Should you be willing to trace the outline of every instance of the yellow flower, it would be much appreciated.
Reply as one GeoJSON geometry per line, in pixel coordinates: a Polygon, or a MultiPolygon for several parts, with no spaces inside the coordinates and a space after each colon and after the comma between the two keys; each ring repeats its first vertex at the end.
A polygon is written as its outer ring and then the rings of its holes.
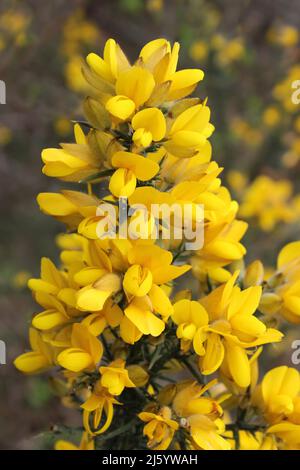
{"type": "MultiPolygon", "coordinates": [[[[32,325],[37,329],[43,331],[51,330],[58,327],[63,325],[69,323],[74,314],[76,317],[76,312],[67,308],[60,300],[54,296],[42,292],[38,292],[35,297],[37,302],[45,309],[42,312],[35,315],[32,320],[32,325]]],[[[68,296],[69,294],[68,290],[67,292],[68,296]]]]}
{"type": "Polygon", "coordinates": [[[205,104],[199,104],[198,105],[192,106],[181,113],[173,122],[167,137],[169,138],[164,144],[164,146],[171,155],[178,157],[190,157],[196,154],[199,149],[204,145],[214,130],[214,126],[209,122],[210,118],[210,110],[205,104]]]}
{"type": "Polygon", "coordinates": [[[245,48],[243,38],[239,37],[234,38],[230,40],[226,40],[224,37],[219,36],[214,39],[214,45],[218,51],[217,58],[218,62],[221,66],[225,66],[231,63],[242,59],[245,53],[245,48]]]}
{"type": "Polygon", "coordinates": [[[157,108],[148,108],[139,112],[133,117],[132,122],[132,126],[135,131],[132,138],[135,143],[138,147],[147,147],[154,141],[159,141],[163,139],[166,133],[166,122],[163,113],[157,108]]]}
{"type": "Polygon", "coordinates": [[[168,318],[172,311],[172,306],[167,296],[164,291],[160,286],[182,275],[190,269],[189,265],[177,266],[172,265],[172,254],[168,251],[162,249],[155,245],[141,246],[134,247],[128,254],[128,259],[131,265],[125,274],[123,284],[129,300],[129,305],[125,308],[124,312],[126,316],[137,328],[142,333],[146,335],[159,336],[165,328],[165,324],[163,320],[159,319],[153,312],[157,312],[164,318],[168,318]]]}
{"type": "Polygon", "coordinates": [[[214,381],[208,384],[204,387],[200,386],[195,383],[187,383],[185,387],[176,394],[172,406],[176,414],[181,418],[180,422],[182,426],[187,428],[194,442],[194,448],[206,450],[230,450],[230,445],[221,435],[225,429],[224,423],[220,418],[224,412],[218,402],[202,395],[213,385],[214,381]]]}
{"type": "Polygon", "coordinates": [[[275,107],[273,106],[269,106],[264,112],[262,118],[263,118],[263,122],[269,127],[273,127],[277,125],[280,121],[280,114],[279,110],[275,107]]]}
{"type": "Polygon", "coordinates": [[[159,172],[159,166],[156,162],[137,154],[123,151],[119,151],[112,156],[112,164],[114,168],[118,168],[110,179],[109,188],[112,194],[117,197],[128,197],[133,194],[138,180],[143,181],[147,181],[153,178],[159,172]]]}
{"type": "Polygon", "coordinates": [[[86,285],[77,292],[77,309],[84,311],[92,311],[92,312],[101,310],[104,306],[105,302],[114,294],[115,294],[121,290],[121,279],[117,274],[106,271],[104,267],[100,268],[94,267],[89,268],[85,268],[76,274],[75,278],[80,285],[86,285]]]}
{"type": "Polygon", "coordinates": [[[101,342],[96,337],[89,333],[88,329],[83,325],[74,323],[72,331],[70,347],[63,350],[57,357],[57,361],[60,366],[68,370],[75,372],[79,372],[81,371],[95,368],[101,359],[103,352],[103,348],[101,342]]]}
{"type": "Polygon", "coordinates": [[[36,330],[30,327],[29,334],[29,339],[32,351],[23,354],[19,356],[15,359],[14,364],[16,368],[24,373],[28,373],[28,374],[40,372],[50,367],[54,364],[54,357],[52,349],[48,344],[43,341],[42,335],[36,330]]]}
{"type": "Polygon", "coordinates": [[[193,43],[190,49],[190,54],[191,58],[195,61],[201,61],[205,60],[208,54],[208,48],[206,42],[205,42],[201,40],[197,40],[197,41],[193,43]]]}
{"type": "Polygon", "coordinates": [[[264,290],[259,308],[263,313],[272,314],[280,314],[289,321],[293,323],[300,323],[300,284],[299,280],[300,268],[300,241],[297,242],[292,242],[283,247],[278,256],[277,263],[277,271],[267,280],[267,284],[264,290]]]}
{"type": "Polygon", "coordinates": [[[91,222],[95,223],[95,226],[99,221],[101,217],[96,217],[97,209],[101,202],[96,196],[77,191],[64,190],[59,193],[40,193],[37,197],[37,201],[41,211],[46,214],[54,217],[58,220],[68,225],[70,229],[78,228],[78,232],[83,234],[83,235],[91,237],[92,228],[94,228],[94,236],[91,238],[96,238],[96,228],[91,226],[91,222]],[[81,226],[80,222],[83,222],[81,226]]]}
{"type": "Polygon", "coordinates": [[[170,445],[173,439],[175,433],[179,427],[178,423],[171,418],[172,416],[171,409],[167,407],[162,407],[158,414],[153,413],[145,411],[140,413],[138,416],[142,421],[147,423],[144,427],[143,434],[148,437],[148,441],[147,445],[150,449],[157,450],[166,450],[170,445]]]}
{"type": "Polygon", "coordinates": [[[240,241],[246,231],[248,226],[246,222],[235,219],[228,223],[215,224],[213,223],[205,228],[204,235],[205,242],[203,248],[196,253],[192,260],[193,274],[201,280],[207,275],[212,279],[221,282],[227,281],[230,277],[230,273],[222,267],[241,259],[246,254],[246,250],[240,241]]]}
{"type": "Polygon", "coordinates": [[[83,424],[86,431],[91,435],[98,435],[104,433],[110,426],[112,422],[114,412],[113,405],[121,405],[108,391],[106,388],[102,387],[100,381],[97,381],[94,387],[93,391],[88,399],[80,406],[83,410],[83,424]],[[106,418],[103,424],[102,422],[103,412],[105,413],[106,418]],[[93,424],[93,429],[91,429],[90,423],[91,419],[93,424]]]}
{"type": "Polygon", "coordinates": [[[64,74],[66,83],[69,89],[74,91],[84,93],[89,91],[89,87],[86,81],[83,76],[79,71],[84,63],[83,58],[79,55],[75,54],[70,57],[67,62],[64,68],[64,74]]]}
{"type": "Polygon", "coordinates": [[[267,328],[260,320],[253,315],[258,306],[261,294],[261,286],[251,287],[243,291],[234,284],[239,273],[235,273],[225,284],[212,291],[208,296],[200,299],[200,303],[204,308],[200,310],[201,314],[201,322],[198,315],[194,315],[197,319],[197,323],[193,323],[188,309],[182,305],[192,301],[182,300],[175,304],[175,312],[179,311],[181,315],[175,316],[175,322],[180,325],[176,333],[181,335],[187,322],[191,331],[190,324],[194,325],[192,341],[195,351],[200,357],[199,365],[201,372],[205,375],[211,374],[220,368],[223,363],[229,370],[234,381],[241,387],[247,387],[251,380],[251,374],[249,358],[246,350],[265,343],[280,341],[282,334],[276,330],[267,328]]]}
{"type": "Polygon", "coordinates": [[[285,448],[290,449],[300,449],[300,377],[299,373],[296,369],[285,366],[280,366],[269,371],[264,377],[261,383],[257,388],[254,394],[253,403],[262,409],[266,420],[271,425],[268,429],[268,433],[272,433],[278,437],[283,441],[285,448]]]}
{"type": "Polygon", "coordinates": [[[125,120],[129,118],[133,111],[146,103],[151,106],[160,95],[167,101],[173,101],[184,97],[192,93],[199,81],[203,79],[204,74],[201,70],[191,69],[176,71],[179,48],[179,44],[175,43],[172,49],[168,40],[160,39],[151,41],[142,48],[136,65],[131,66],[118,44],[111,38],[105,44],[103,59],[94,53],[88,55],[87,62],[93,72],[85,76],[87,80],[95,86],[102,92],[104,101],[106,96],[106,104],[114,116],[119,119],[125,120]],[[109,101],[115,96],[123,98],[114,102],[109,101]],[[101,77],[103,83],[98,83],[96,77],[101,77]],[[111,97],[107,101],[107,95],[111,97]]]}
{"type": "Polygon", "coordinates": [[[55,450],[65,450],[63,451],[70,450],[95,450],[95,446],[93,438],[86,432],[83,432],[81,440],[79,446],[77,446],[70,442],[69,441],[61,440],[56,441],[55,446],[55,450]]]}
{"type": "Polygon", "coordinates": [[[42,170],[45,175],[60,178],[66,181],[78,181],[96,173],[100,169],[102,165],[100,160],[96,154],[94,154],[88,144],[87,139],[79,124],[75,124],[74,129],[76,144],[62,144],[62,149],[57,149],[51,148],[43,150],[42,155],[44,166],[42,170]]]}
{"type": "Polygon", "coordinates": [[[60,290],[67,286],[67,280],[65,274],[57,269],[50,259],[46,258],[42,258],[41,263],[41,279],[30,279],[28,282],[28,287],[32,290],[36,292],[43,292],[49,294],[58,294],[60,290]]]}
{"type": "Polygon", "coordinates": [[[208,316],[206,311],[202,305],[195,301],[191,301],[187,299],[182,299],[175,303],[174,308],[174,312],[172,315],[172,319],[177,326],[178,324],[177,333],[176,331],[177,336],[181,341],[181,348],[185,351],[189,349],[192,342],[197,331],[197,329],[208,324],[208,316]]]}
{"type": "Polygon", "coordinates": [[[247,183],[247,176],[237,170],[230,170],[227,174],[227,180],[231,188],[238,193],[240,193],[245,187],[247,183]]]}
{"type": "Polygon", "coordinates": [[[101,375],[101,383],[103,387],[106,387],[111,395],[120,395],[125,387],[130,388],[135,387],[135,384],[129,379],[128,371],[125,367],[125,361],[121,359],[116,359],[107,366],[103,366],[99,368],[101,375]]]}
{"type": "Polygon", "coordinates": [[[83,319],[82,324],[88,328],[89,332],[95,336],[99,335],[104,331],[107,326],[114,328],[118,326],[121,322],[123,318],[123,312],[119,306],[120,305],[113,303],[112,299],[108,299],[105,303],[102,309],[97,312],[88,315],[83,319]]]}
{"type": "Polygon", "coordinates": [[[267,372],[256,391],[256,395],[254,398],[254,403],[261,407],[268,422],[268,423],[273,424],[283,420],[288,419],[296,424],[300,424],[300,417],[299,413],[300,409],[300,377],[299,373],[296,369],[285,366],[279,366],[267,372]]]}
{"type": "Polygon", "coordinates": [[[103,79],[113,83],[120,72],[121,71],[127,68],[129,68],[129,64],[125,56],[120,47],[113,39],[109,39],[106,43],[104,50],[104,59],[93,53],[89,54],[87,58],[87,62],[92,69],[97,74],[103,79]]]}
{"type": "Polygon", "coordinates": [[[110,113],[112,117],[116,118],[119,121],[125,121],[132,116],[135,110],[135,104],[132,100],[125,96],[121,95],[117,95],[109,99],[106,103],[106,110],[110,113]]]}
{"type": "Polygon", "coordinates": [[[272,43],[277,44],[283,47],[287,47],[288,48],[297,45],[299,38],[299,34],[296,28],[290,25],[284,24],[279,26],[272,28],[268,31],[268,38],[272,43]]]}
{"type": "MultiPolygon", "coordinates": [[[[72,182],[86,183],[86,188],[79,191],[63,190],[57,193],[42,193],[37,197],[41,211],[67,225],[68,233],[57,237],[61,264],[58,268],[47,258],[42,258],[40,278],[29,280],[28,284],[42,310],[33,315],[30,333],[31,350],[16,359],[15,366],[25,373],[36,373],[52,367],[61,375],[57,389],[64,405],[77,409],[81,403],[85,433],[79,446],[61,440],[55,446],[59,449],[92,449],[104,440],[92,438],[112,428],[112,436],[119,432],[120,446],[124,445],[125,430],[139,417],[145,424],[137,423],[136,429],[142,428],[150,449],[184,448],[196,450],[225,450],[235,447],[236,433],[230,432],[238,425],[241,448],[267,449],[300,447],[300,379],[290,372],[285,373],[280,384],[276,373],[272,396],[264,395],[268,374],[261,385],[257,387],[259,371],[258,358],[264,344],[281,341],[282,333],[266,326],[274,320],[255,313],[279,313],[296,322],[300,319],[300,270],[299,242],[286,246],[279,255],[277,272],[266,278],[264,266],[257,260],[245,268],[243,259],[246,250],[241,241],[248,223],[237,219],[239,206],[220,179],[222,169],[212,158],[212,149],[209,139],[213,131],[207,100],[189,97],[203,77],[203,72],[197,69],[177,70],[179,46],[161,38],[149,42],[141,50],[136,61],[131,64],[113,38],[106,42],[103,55],[89,54],[82,69],[85,84],[91,94],[82,103],[85,119],[84,132],[78,123],[74,126],[75,142],[42,151],[43,171],[46,175],[72,182]],[[217,379],[205,386],[193,381],[174,382],[174,375],[188,372],[202,381],[192,362],[196,360],[203,375],[218,374],[220,382],[211,390],[217,379]],[[175,281],[191,269],[199,284],[200,298],[192,301],[192,285],[176,286],[175,281]],[[204,241],[192,252],[187,244],[186,225],[203,229],[204,241]],[[117,203],[121,195],[128,198],[127,226],[117,219],[123,208],[117,203]],[[165,204],[170,210],[169,216],[152,214],[152,204],[165,204]],[[257,445],[245,429],[258,419],[256,434],[257,445]],[[98,210],[103,203],[110,203],[116,217],[98,210]],[[139,414],[137,395],[143,395],[143,411],[139,414]],[[121,405],[116,398],[122,394],[122,405],[113,421],[115,406],[121,405]],[[237,419],[226,434],[226,423],[231,422],[231,412],[237,419]],[[182,209],[185,221],[176,219],[177,207],[182,209]],[[101,236],[113,226],[115,230],[112,238],[101,236]],[[252,408],[240,419],[239,411],[247,406],[252,408]],[[257,395],[261,412],[254,406],[257,395]],[[129,411],[135,399],[138,408],[129,411]],[[157,230],[160,241],[152,239],[157,230]],[[227,409],[223,418],[222,401],[227,409]],[[186,215],[186,204],[192,210],[186,215]],[[184,237],[178,241],[178,230],[184,237]]],[[[265,229],[283,221],[294,221],[300,212],[298,197],[293,198],[290,186],[284,181],[272,182],[257,183],[247,188],[242,174],[231,175],[245,215],[258,219],[265,229]]],[[[75,17],[66,25],[62,50],[69,60],[77,61],[83,45],[96,40],[95,29],[81,17],[75,17]]],[[[237,36],[231,40],[215,35],[212,44],[221,66],[238,60],[244,56],[244,41],[237,36]]],[[[239,119],[232,123],[233,130],[246,144],[259,145],[263,131],[239,119]]],[[[284,81],[277,90],[277,98],[285,104],[288,82],[284,81]]],[[[272,107],[264,116],[267,125],[276,124],[272,107]]],[[[290,151],[299,153],[296,134],[290,144],[290,151]]],[[[68,128],[65,121],[57,125],[61,132],[68,128]]],[[[288,72],[288,80],[296,73],[295,69],[288,72]]],[[[73,84],[80,85],[76,71],[73,84]]],[[[208,52],[198,47],[198,56],[208,52]]],[[[215,24],[215,19],[208,17],[208,24],[215,24]]],[[[126,436],[131,447],[133,436],[126,436]]]]}
{"type": "Polygon", "coordinates": [[[220,378],[224,383],[230,392],[232,392],[233,396],[232,400],[235,404],[243,401],[245,394],[249,393],[252,394],[257,384],[259,376],[259,364],[258,360],[263,350],[263,346],[259,346],[256,350],[249,358],[250,374],[250,384],[246,387],[242,387],[237,384],[233,377],[228,365],[228,362],[224,361],[220,369],[220,378]]]}

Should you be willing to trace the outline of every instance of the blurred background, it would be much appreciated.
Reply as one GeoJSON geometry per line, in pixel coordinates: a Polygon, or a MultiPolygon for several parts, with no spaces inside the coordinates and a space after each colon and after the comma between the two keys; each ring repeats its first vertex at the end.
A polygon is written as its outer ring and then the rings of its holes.
{"type": "MultiPolygon", "coordinates": [[[[56,147],[59,142],[73,141],[71,120],[81,116],[80,101],[85,92],[85,85],[78,72],[83,59],[90,50],[102,54],[104,41],[113,36],[133,61],[143,44],[151,39],[162,37],[182,43],[180,67],[197,67],[204,70],[205,78],[196,92],[202,99],[207,96],[216,130],[212,138],[213,158],[224,167],[223,180],[241,205],[240,216],[250,223],[250,229],[243,242],[248,248],[247,260],[251,261],[260,256],[270,268],[274,267],[277,252],[285,243],[299,238],[300,200],[300,105],[292,102],[292,83],[300,78],[300,4],[298,0],[84,0],[41,2],[37,0],[0,0],[0,79],[6,82],[6,104],[0,106],[0,337],[7,345],[7,365],[0,365],[0,449],[19,449],[30,448],[48,445],[42,432],[57,423],[74,424],[73,412],[62,406],[44,377],[25,378],[12,367],[12,360],[28,347],[27,334],[30,318],[36,307],[26,286],[29,277],[38,275],[41,255],[57,259],[58,252],[53,238],[63,229],[57,222],[39,212],[35,199],[39,191],[54,191],[61,187],[59,183],[42,175],[40,154],[43,147],[56,147]]],[[[273,361],[290,364],[290,353],[285,358],[279,347],[273,361]]]]}

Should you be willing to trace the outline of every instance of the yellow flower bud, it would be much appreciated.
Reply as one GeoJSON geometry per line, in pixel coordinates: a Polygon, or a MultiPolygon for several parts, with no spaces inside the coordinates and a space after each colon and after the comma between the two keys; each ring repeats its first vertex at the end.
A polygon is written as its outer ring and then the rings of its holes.
{"type": "Polygon", "coordinates": [[[264,268],[262,264],[259,260],[256,260],[249,265],[246,270],[243,282],[243,284],[245,288],[253,286],[261,285],[263,281],[264,277],[264,268]]]}

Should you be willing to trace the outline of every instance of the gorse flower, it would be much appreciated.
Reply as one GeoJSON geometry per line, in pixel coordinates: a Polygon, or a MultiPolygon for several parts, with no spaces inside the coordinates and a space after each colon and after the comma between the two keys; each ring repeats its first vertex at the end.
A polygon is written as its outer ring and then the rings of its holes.
{"type": "MultiPolygon", "coordinates": [[[[298,245],[284,249],[279,256],[278,273],[265,283],[263,266],[257,262],[238,272],[233,264],[241,263],[246,253],[242,240],[248,223],[237,219],[238,205],[220,179],[221,168],[212,159],[212,148],[209,139],[214,130],[207,100],[189,96],[205,75],[198,69],[177,70],[179,43],[172,45],[164,38],[151,41],[143,47],[134,63],[130,63],[122,49],[112,38],[106,42],[103,57],[90,53],[82,72],[91,92],[83,104],[86,122],[74,125],[75,143],[61,143],[61,147],[42,151],[43,173],[67,182],[86,184],[86,189],[41,193],[37,198],[40,209],[66,225],[69,232],[57,237],[61,262],[56,266],[47,258],[42,258],[40,278],[31,279],[28,284],[40,309],[33,317],[30,332],[31,350],[15,359],[15,366],[24,373],[37,373],[50,368],[64,385],[62,395],[63,403],[82,412],[84,432],[80,446],[61,439],[56,444],[56,449],[128,448],[218,450],[237,448],[277,448],[286,444],[285,428],[272,429],[269,417],[281,405],[292,413],[284,415],[284,426],[296,426],[297,402],[286,390],[279,390],[272,403],[265,396],[260,421],[256,423],[253,392],[258,378],[258,357],[265,344],[281,341],[282,332],[267,326],[267,313],[270,296],[285,317],[293,321],[298,317],[298,245]],[[123,229],[121,218],[115,223],[100,210],[103,203],[111,206],[119,217],[121,211],[120,198],[128,198],[124,221],[141,226],[139,236],[130,237],[130,228],[123,229]],[[193,251],[187,245],[186,224],[203,228],[204,242],[193,251]],[[169,222],[163,214],[145,214],[153,204],[165,204],[169,209],[169,222]],[[184,222],[176,220],[175,205],[183,210],[187,204],[192,208],[184,222]],[[179,231],[183,238],[164,237],[169,226],[179,231]],[[205,385],[205,375],[217,374],[217,379],[205,385]],[[106,224],[114,227],[114,237],[106,236],[106,224]],[[196,280],[192,291],[186,289],[191,283],[192,275],[196,280]],[[186,290],[177,289],[184,276],[186,290]],[[160,238],[150,237],[155,227],[160,238]],[[135,205],[141,206],[140,213],[132,212],[135,205]],[[200,216],[196,209],[201,204],[203,208],[200,216]],[[244,429],[254,431],[250,438],[244,429]]],[[[236,60],[243,54],[240,41],[230,44],[226,60],[236,60]]],[[[288,445],[296,442],[293,436],[288,445]]]]}
{"type": "Polygon", "coordinates": [[[178,324],[177,335],[186,341],[193,341],[193,347],[196,353],[200,358],[199,366],[204,375],[211,374],[220,368],[229,369],[234,381],[241,387],[246,387],[250,385],[250,368],[248,348],[253,348],[266,343],[280,341],[282,334],[273,329],[267,329],[263,322],[253,315],[259,304],[261,293],[261,287],[250,287],[243,291],[235,284],[238,273],[235,273],[227,283],[217,288],[207,296],[202,298],[199,303],[188,300],[181,300],[174,305],[173,321],[178,324]]]}
{"type": "Polygon", "coordinates": [[[267,315],[281,315],[289,321],[293,323],[300,323],[300,284],[299,280],[300,270],[300,242],[292,242],[283,247],[278,256],[277,263],[277,270],[266,282],[260,304],[260,310],[267,315]]]}
{"type": "Polygon", "coordinates": [[[167,407],[163,407],[157,414],[145,411],[140,413],[138,416],[142,421],[147,423],[144,427],[143,433],[148,439],[148,448],[155,450],[166,450],[169,446],[173,438],[175,432],[179,426],[177,422],[171,419],[171,409],[167,407]]]}
{"type": "Polygon", "coordinates": [[[272,433],[276,436],[282,439],[281,447],[289,449],[300,449],[300,377],[299,373],[296,369],[285,366],[281,366],[271,370],[266,374],[254,393],[253,399],[254,403],[261,408],[267,422],[270,426],[267,433],[272,433]]]}

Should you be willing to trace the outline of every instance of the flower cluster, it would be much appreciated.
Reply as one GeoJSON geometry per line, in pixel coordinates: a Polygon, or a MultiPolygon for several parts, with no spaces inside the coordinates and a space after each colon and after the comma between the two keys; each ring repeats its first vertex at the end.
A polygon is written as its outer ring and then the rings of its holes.
{"type": "MultiPolygon", "coordinates": [[[[206,99],[189,97],[205,74],[199,69],[177,70],[179,43],[172,45],[165,39],[154,40],[143,47],[135,63],[131,64],[117,43],[111,38],[105,44],[103,57],[90,53],[82,72],[92,92],[83,105],[86,120],[74,125],[75,142],[42,150],[43,174],[65,181],[82,184],[86,190],[63,190],[58,193],[40,193],[37,200],[41,210],[66,224],[69,233],[59,235],[57,242],[61,250],[59,267],[47,258],[42,258],[40,278],[29,280],[29,286],[40,309],[33,317],[30,329],[31,350],[15,359],[16,368],[29,374],[51,369],[65,405],[82,411],[84,433],[79,447],[65,440],[56,442],[56,449],[131,448],[172,449],[222,449],[254,447],[247,430],[257,435],[257,448],[288,448],[300,445],[297,433],[278,424],[270,427],[268,400],[265,395],[259,422],[255,415],[256,404],[257,358],[266,344],[279,342],[283,335],[278,329],[268,327],[268,308],[292,321],[300,314],[297,281],[299,277],[299,244],[288,245],[279,256],[278,273],[266,282],[260,262],[238,270],[233,265],[240,263],[247,251],[241,242],[248,224],[236,218],[239,207],[219,178],[222,169],[211,159],[212,151],[209,139],[214,129],[206,99]],[[114,237],[104,236],[109,222],[100,209],[102,202],[118,208],[119,198],[128,198],[129,208],[125,218],[140,225],[139,237],[125,236],[121,223],[116,224],[114,237]],[[162,203],[171,208],[170,224],[183,234],[182,240],[175,238],[156,240],[149,236],[154,225],[164,234],[166,221],[160,215],[141,218],[129,211],[136,203],[148,207],[153,203],[162,203]],[[190,223],[196,227],[201,222],[204,233],[204,245],[193,252],[186,249],[183,224],[177,221],[172,206],[196,208],[200,203],[204,207],[203,219],[199,222],[196,209],[190,212],[190,223]],[[199,292],[177,288],[183,280],[199,287],[199,292]],[[206,384],[206,375],[217,377],[206,384]]],[[[283,405],[290,411],[289,392],[283,405]]],[[[294,424],[291,415],[286,413],[289,425],[294,424]]],[[[279,389],[278,408],[283,393],[279,389]]]]}

